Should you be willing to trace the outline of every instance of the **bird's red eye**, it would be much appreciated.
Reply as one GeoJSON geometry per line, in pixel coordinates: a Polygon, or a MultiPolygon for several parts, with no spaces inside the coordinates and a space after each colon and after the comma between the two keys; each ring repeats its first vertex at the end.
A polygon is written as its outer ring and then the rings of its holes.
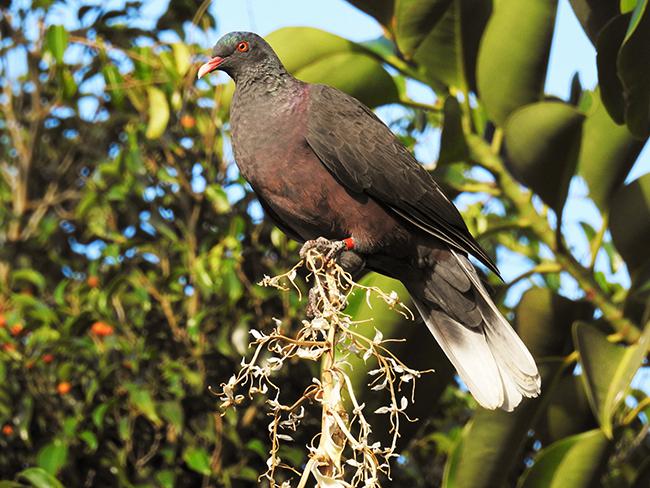
{"type": "Polygon", "coordinates": [[[237,50],[240,52],[247,52],[249,49],[249,43],[245,41],[241,41],[237,46],[237,50]]]}

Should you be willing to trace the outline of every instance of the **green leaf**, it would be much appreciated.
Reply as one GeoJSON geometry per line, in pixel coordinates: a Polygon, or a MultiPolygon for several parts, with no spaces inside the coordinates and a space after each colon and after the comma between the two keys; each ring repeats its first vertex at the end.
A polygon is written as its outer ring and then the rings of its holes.
{"type": "Polygon", "coordinates": [[[539,358],[551,356],[561,356],[571,352],[571,327],[574,321],[581,319],[586,320],[592,317],[593,309],[587,302],[575,302],[559,295],[547,288],[533,287],[524,293],[516,309],[516,330],[534,357],[539,358]]]}
{"type": "Polygon", "coordinates": [[[174,472],[171,470],[164,470],[162,471],[158,471],[155,476],[156,481],[159,483],[162,488],[174,488],[174,482],[176,477],[174,472]]]}
{"type": "Polygon", "coordinates": [[[598,419],[602,429],[606,436],[611,439],[613,435],[612,417],[618,405],[623,399],[632,379],[641,365],[650,345],[650,326],[646,326],[645,330],[637,344],[625,347],[614,344],[608,341],[605,335],[589,324],[578,322],[573,329],[575,345],[580,355],[583,372],[582,376],[587,394],[594,414],[598,419]]]}
{"type": "Polygon", "coordinates": [[[625,120],[628,127],[635,136],[644,138],[650,135],[650,78],[650,20],[650,11],[649,0],[639,0],[634,11],[624,40],[619,52],[618,61],[618,74],[622,83],[625,95],[625,120]]]}
{"type": "MultiPolygon", "coordinates": [[[[453,481],[442,485],[449,488],[488,488],[498,486],[503,486],[512,469],[521,462],[520,456],[528,439],[528,433],[538,412],[543,406],[541,398],[525,399],[512,413],[501,410],[490,410],[478,408],[468,428],[464,429],[460,445],[450,457],[446,471],[446,478],[453,481]]],[[[538,363],[542,377],[542,384],[546,385],[541,394],[547,396],[551,388],[552,380],[562,369],[564,365],[561,360],[551,360],[538,363]]]]}
{"type": "Polygon", "coordinates": [[[290,27],[275,31],[267,36],[267,40],[275,50],[287,69],[300,79],[307,82],[328,84],[352,95],[371,107],[398,101],[397,88],[392,78],[383,67],[381,61],[367,48],[330,33],[315,28],[299,27],[290,27]],[[295,39],[300,39],[300,44],[296,45],[295,39]]]}
{"type": "Polygon", "coordinates": [[[187,45],[183,43],[173,43],[172,46],[172,52],[175,64],[176,71],[180,77],[183,77],[187,72],[191,66],[191,53],[187,45]]]}
{"type": "Polygon", "coordinates": [[[209,476],[212,472],[210,464],[210,457],[204,448],[192,446],[186,449],[183,454],[183,459],[190,469],[204,475],[209,476]]]}
{"type": "Polygon", "coordinates": [[[68,445],[59,439],[55,439],[40,450],[37,455],[36,461],[39,466],[52,475],[56,475],[61,468],[65,465],[68,455],[68,445]]]}
{"type": "Polygon", "coordinates": [[[63,485],[51,474],[42,468],[35,467],[31,468],[28,468],[20,472],[17,477],[26,480],[35,488],[63,488],[63,485]]]}
{"type": "Polygon", "coordinates": [[[261,440],[257,439],[250,439],[246,444],[246,448],[254,452],[260,456],[260,458],[266,460],[268,456],[268,450],[265,444],[261,440]]]}
{"type": "Polygon", "coordinates": [[[452,96],[448,96],[445,102],[443,111],[444,116],[441,140],[440,154],[438,163],[443,164],[467,160],[469,153],[462,125],[462,112],[458,100],[452,96]]]}
{"type": "Polygon", "coordinates": [[[132,406],[137,412],[142,414],[153,423],[157,425],[161,425],[161,420],[157,413],[155,405],[150,393],[140,386],[133,384],[128,384],[126,387],[129,392],[129,398],[132,406]]]}
{"type": "Polygon", "coordinates": [[[612,19],[601,31],[597,41],[597,67],[601,98],[611,118],[618,124],[624,123],[625,115],[623,85],[617,71],[618,54],[629,24],[630,15],[621,15],[612,19]]]}
{"type": "Polygon", "coordinates": [[[84,442],[85,442],[88,447],[92,452],[96,451],[98,445],[98,441],[96,436],[92,431],[86,430],[79,434],[79,438],[84,442]]]}
{"type": "Polygon", "coordinates": [[[102,68],[102,73],[104,77],[106,85],[106,89],[117,107],[122,108],[125,96],[123,88],[124,80],[117,67],[109,62],[107,62],[102,68]]]}
{"type": "Polygon", "coordinates": [[[97,406],[93,411],[91,415],[92,420],[94,425],[98,428],[102,428],[105,414],[109,406],[109,403],[104,403],[97,406]]]}
{"type": "Polygon", "coordinates": [[[13,271],[12,276],[12,283],[14,286],[21,281],[30,283],[35,286],[40,290],[43,290],[46,286],[46,280],[44,276],[39,272],[33,269],[24,268],[13,271]]]}
{"type": "Polygon", "coordinates": [[[645,263],[649,261],[648,250],[648,242],[650,242],[650,173],[647,173],[636,180],[620,188],[612,197],[610,213],[610,228],[614,244],[626,263],[632,274],[645,263]]]}
{"type": "Polygon", "coordinates": [[[48,29],[46,35],[45,44],[46,48],[50,51],[58,64],[63,63],[63,59],[66,48],[68,44],[68,33],[64,26],[60,25],[51,25],[48,29]]]}
{"type": "Polygon", "coordinates": [[[558,378],[549,394],[548,402],[539,414],[539,418],[534,425],[535,437],[540,439],[543,445],[547,445],[560,439],[597,427],[598,423],[592,413],[588,399],[581,379],[574,374],[570,368],[558,378]]]}
{"type": "Polygon", "coordinates": [[[533,466],[524,473],[517,488],[587,488],[599,485],[598,478],[601,472],[606,466],[606,457],[609,453],[610,443],[600,428],[567,438],[561,440],[542,450],[536,457],[533,466]]]}
{"type": "Polygon", "coordinates": [[[167,401],[160,404],[160,415],[178,430],[182,430],[184,423],[184,412],[181,403],[177,401],[167,401]]]}
{"type": "Polygon", "coordinates": [[[569,0],[575,14],[592,43],[595,45],[599,34],[605,25],[613,18],[619,14],[618,6],[615,1],[573,0],[569,0]]]}
{"type": "Polygon", "coordinates": [[[350,3],[354,5],[361,10],[375,18],[378,22],[387,27],[390,28],[392,23],[394,4],[394,0],[346,0],[350,3]]]}
{"type": "Polygon", "coordinates": [[[609,208],[611,197],[622,183],[635,162],[643,146],[643,142],[635,139],[626,126],[618,125],[611,118],[600,99],[598,91],[594,92],[585,92],[584,97],[589,97],[591,101],[583,128],[582,139],[578,161],[578,172],[588,184],[590,197],[598,206],[603,211],[609,208]]]}
{"type": "Polygon", "coordinates": [[[147,89],[149,106],[148,111],[148,123],[146,131],[146,137],[150,139],[157,139],[163,134],[168,124],[170,113],[169,107],[166,96],[160,89],[153,87],[148,87],[147,89]]]}
{"type": "Polygon", "coordinates": [[[229,212],[231,207],[226,193],[220,185],[216,184],[211,184],[206,187],[205,191],[205,195],[212,205],[214,209],[217,214],[223,214],[229,212]]]}
{"type": "Polygon", "coordinates": [[[395,10],[396,40],[401,51],[410,58],[436,24],[443,16],[454,0],[396,0],[395,10]]]}
{"type": "Polygon", "coordinates": [[[460,88],[462,91],[475,90],[475,72],[480,40],[491,13],[491,2],[480,0],[422,0],[418,2],[402,0],[398,4],[397,26],[398,30],[397,39],[398,46],[420,66],[432,86],[439,91],[438,84],[460,88]]]}
{"type": "Polygon", "coordinates": [[[558,213],[562,210],[568,191],[570,182],[576,168],[584,116],[574,107],[562,102],[538,102],[524,107],[513,113],[508,119],[504,129],[508,167],[516,178],[528,186],[558,213]]]}
{"type": "Polygon", "coordinates": [[[477,78],[479,94],[491,119],[499,125],[503,125],[510,114],[519,107],[538,101],[542,98],[556,13],[557,0],[502,0],[495,3],[494,12],[488,23],[478,54],[477,78]]]}

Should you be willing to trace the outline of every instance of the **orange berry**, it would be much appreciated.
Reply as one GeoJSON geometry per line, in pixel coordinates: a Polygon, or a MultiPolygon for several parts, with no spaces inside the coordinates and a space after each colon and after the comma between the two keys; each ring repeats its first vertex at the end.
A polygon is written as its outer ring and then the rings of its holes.
{"type": "Polygon", "coordinates": [[[14,430],[11,424],[5,424],[2,429],[2,433],[6,436],[10,436],[13,434],[14,430]]]}
{"type": "Polygon", "coordinates": [[[181,126],[186,129],[188,129],[192,128],[196,125],[196,121],[195,118],[189,115],[183,115],[180,120],[181,126]]]}
{"type": "Polygon", "coordinates": [[[6,317],[4,315],[0,315],[0,328],[4,328],[6,325],[6,317]]]}
{"type": "Polygon", "coordinates": [[[43,362],[47,364],[51,363],[54,359],[55,358],[53,354],[49,353],[45,354],[42,357],[43,362]]]}
{"type": "Polygon", "coordinates": [[[6,352],[14,351],[16,348],[16,346],[12,343],[6,343],[2,345],[2,349],[6,352]]]}
{"type": "Polygon", "coordinates": [[[91,333],[99,337],[104,337],[112,335],[115,332],[112,326],[101,321],[99,321],[92,324],[91,329],[91,333]]]}
{"type": "Polygon", "coordinates": [[[18,323],[11,326],[10,331],[11,335],[15,337],[16,336],[17,336],[22,332],[24,328],[22,324],[18,323]]]}
{"type": "Polygon", "coordinates": [[[89,276],[87,279],[87,284],[90,288],[94,288],[98,287],[100,282],[98,277],[96,276],[89,276]]]}
{"type": "Polygon", "coordinates": [[[65,395],[69,393],[72,387],[72,385],[68,382],[62,382],[57,385],[57,392],[61,395],[65,395]]]}

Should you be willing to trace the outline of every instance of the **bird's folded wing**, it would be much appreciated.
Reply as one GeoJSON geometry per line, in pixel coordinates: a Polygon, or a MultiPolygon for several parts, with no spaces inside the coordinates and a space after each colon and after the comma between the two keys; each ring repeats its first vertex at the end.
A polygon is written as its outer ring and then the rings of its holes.
{"type": "Polygon", "coordinates": [[[387,126],[368,108],[352,97],[336,89],[323,85],[311,85],[306,133],[306,141],[324,165],[352,192],[364,193],[389,208],[403,219],[459,250],[470,253],[498,275],[498,270],[490,258],[471,235],[458,211],[425,169],[397,139],[387,126]]]}

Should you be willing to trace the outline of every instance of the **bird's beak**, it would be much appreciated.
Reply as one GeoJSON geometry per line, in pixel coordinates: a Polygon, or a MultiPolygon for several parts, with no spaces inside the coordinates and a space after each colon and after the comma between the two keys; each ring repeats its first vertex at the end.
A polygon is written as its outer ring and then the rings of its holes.
{"type": "Polygon", "coordinates": [[[221,57],[217,56],[211,59],[200,67],[198,71],[198,79],[215,70],[225,59],[221,57]]]}

